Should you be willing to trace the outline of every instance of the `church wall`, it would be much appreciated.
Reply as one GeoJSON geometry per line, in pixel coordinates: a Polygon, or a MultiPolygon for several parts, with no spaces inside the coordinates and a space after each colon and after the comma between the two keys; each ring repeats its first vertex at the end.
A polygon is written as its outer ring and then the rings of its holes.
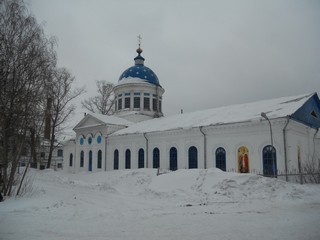
{"type": "MultiPolygon", "coordinates": [[[[223,147],[226,151],[226,167],[227,171],[232,171],[239,172],[238,165],[238,159],[237,152],[240,146],[244,146],[248,148],[249,154],[250,172],[255,173],[263,173],[263,148],[271,143],[270,129],[268,123],[257,123],[254,125],[242,125],[217,128],[207,129],[207,167],[215,167],[215,152],[218,147],[223,147]]],[[[299,156],[298,151],[300,151],[300,162],[302,167],[308,160],[312,159],[314,148],[313,139],[315,130],[302,124],[292,121],[291,120],[286,129],[286,139],[287,145],[286,149],[287,153],[287,166],[289,174],[299,172],[298,160],[299,156]]],[[[277,169],[280,174],[285,174],[285,159],[284,142],[283,129],[286,124],[286,119],[272,120],[273,139],[273,143],[276,150],[276,155],[277,169]]]]}
{"type": "Polygon", "coordinates": [[[167,131],[162,133],[156,133],[148,134],[149,144],[149,166],[152,167],[153,161],[153,150],[156,146],[160,151],[160,169],[170,169],[170,149],[174,146],[177,150],[178,169],[189,169],[188,154],[189,148],[193,146],[197,148],[198,168],[204,168],[203,155],[203,137],[198,128],[182,130],[167,131]]]}
{"type": "Polygon", "coordinates": [[[105,170],[105,137],[110,131],[106,126],[102,125],[97,126],[79,129],[76,130],[75,153],[74,164],[73,168],[75,172],[90,171],[97,172],[105,170]],[[98,153],[101,149],[101,164],[99,169],[98,165],[98,153]],[[82,151],[84,152],[83,167],[80,166],[81,159],[80,161],[82,151]],[[90,165],[89,163],[89,154],[90,150],[92,153],[92,160],[90,165]],[[89,138],[93,139],[89,144],[89,138]],[[83,142],[81,145],[81,138],[83,138],[83,142]],[[100,138],[100,142],[98,142],[98,137],[100,138]]]}
{"type": "Polygon", "coordinates": [[[316,138],[315,141],[315,154],[314,159],[316,167],[316,169],[320,170],[319,168],[320,164],[320,138],[316,138]]]}
{"type": "MultiPolygon", "coordinates": [[[[239,172],[238,155],[238,151],[240,147],[246,147],[248,151],[249,165],[249,173],[263,174],[263,148],[271,143],[270,136],[270,129],[267,121],[251,121],[251,122],[214,126],[201,127],[201,130],[205,133],[206,139],[206,155],[204,152],[204,145],[205,139],[199,127],[188,129],[180,129],[168,131],[143,134],[134,134],[119,136],[116,135],[110,136],[106,133],[115,131],[118,128],[110,129],[105,128],[98,131],[94,128],[89,128],[78,133],[75,143],[71,142],[65,145],[64,152],[64,156],[65,162],[64,167],[65,171],[72,172],[88,171],[88,154],[91,149],[92,153],[92,172],[114,170],[114,151],[116,148],[119,152],[119,169],[125,169],[125,152],[128,148],[131,153],[131,169],[138,169],[138,152],[141,147],[144,151],[144,167],[153,168],[153,149],[157,147],[160,151],[160,169],[170,169],[170,150],[173,146],[177,149],[178,161],[178,169],[189,169],[189,148],[193,146],[197,149],[198,168],[209,168],[216,167],[216,152],[217,148],[222,147],[226,152],[226,171],[239,172]],[[97,163],[97,156],[98,150],[102,150],[102,166],[98,170],[97,163]],[[84,167],[80,167],[80,152],[84,150],[84,167]],[[97,144],[97,135],[104,133],[101,144],[97,144]],[[73,166],[69,168],[69,156],[71,152],[73,155],[73,166]],[[85,143],[81,146],[80,141],[81,136],[85,138],[85,143]],[[88,144],[88,138],[91,136],[93,140],[92,144],[88,144]]],[[[307,161],[311,160],[315,151],[316,157],[319,156],[320,139],[315,137],[316,130],[290,119],[290,121],[286,128],[287,154],[287,164],[289,173],[299,172],[299,158],[301,169],[307,161]]],[[[273,143],[276,150],[276,154],[277,168],[280,174],[285,174],[285,162],[284,139],[283,130],[287,122],[286,118],[271,120],[273,133],[273,143]]]]}
{"type": "MultiPolygon", "coordinates": [[[[246,147],[248,151],[249,163],[249,172],[256,173],[262,173],[263,169],[263,165],[262,152],[264,147],[271,144],[270,129],[268,124],[258,122],[254,123],[250,123],[234,124],[226,126],[214,127],[210,127],[206,129],[207,139],[207,168],[216,167],[216,150],[221,147],[226,151],[226,171],[239,172],[238,159],[238,151],[240,147],[246,147]]],[[[282,135],[278,130],[282,128],[278,123],[273,126],[273,132],[274,146],[277,152],[278,169],[283,167],[280,163],[283,159],[282,135]]]]}
{"type": "Polygon", "coordinates": [[[140,148],[143,148],[145,153],[145,165],[152,169],[153,165],[153,150],[157,147],[160,151],[160,169],[169,169],[169,154],[171,147],[175,147],[177,149],[178,161],[178,169],[185,169],[189,168],[188,163],[188,151],[191,146],[195,146],[198,151],[198,168],[204,168],[203,155],[203,137],[198,129],[188,129],[190,130],[169,131],[165,132],[151,133],[146,134],[148,141],[148,151],[146,149],[146,140],[143,134],[138,134],[122,136],[113,136],[109,138],[107,159],[108,170],[113,170],[113,158],[114,150],[118,148],[119,154],[119,168],[124,170],[125,154],[126,149],[130,149],[131,153],[131,159],[132,161],[131,168],[138,168],[138,152],[140,148]],[[146,160],[147,151],[149,156],[146,160]]]}
{"type": "Polygon", "coordinates": [[[303,170],[304,166],[309,162],[311,162],[313,157],[317,157],[317,149],[314,141],[314,137],[316,132],[316,130],[309,127],[300,123],[294,121],[290,121],[290,125],[287,128],[287,134],[288,164],[288,171],[291,173],[298,173],[303,170]]]}
{"type": "MultiPolygon", "coordinates": [[[[108,137],[107,140],[107,170],[113,170],[114,168],[114,151],[117,149],[119,152],[119,169],[125,169],[125,153],[128,148],[130,151],[131,164],[131,169],[137,169],[138,167],[138,152],[140,148],[144,149],[145,158],[144,156],[145,162],[146,160],[146,152],[145,148],[146,144],[146,141],[142,134],[136,134],[132,135],[120,136],[112,137],[108,137]]],[[[144,165],[145,167],[146,165],[146,161],[144,165]]]]}
{"type": "Polygon", "coordinates": [[[76,145],[74,140],[70,140],[66,142],[65,142],[63,146],[63,170],[66,172],[71,173],[75,173],[75,160],[76,156],[75,147],[76,145]],[[72,155],[72,164],[70,167],[70,155],[72,155]]]}

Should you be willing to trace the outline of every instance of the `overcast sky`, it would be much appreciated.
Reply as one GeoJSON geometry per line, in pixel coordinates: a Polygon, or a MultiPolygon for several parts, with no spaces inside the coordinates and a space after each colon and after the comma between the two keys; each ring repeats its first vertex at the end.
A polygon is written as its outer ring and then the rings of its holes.
{"type": "MultiPolygon", "coordinates": [[[[82,99],[95,95],[96,88],[95,81],[104,79],[116,84],[121,73],[133,65],[137,47],[137,35],[142,35],[142,56],[146,59],[145,64],[157,74],[161,85],[165,90],[164,96],[163,111],[166,116],[180,113],[180,108],[187,112],[227,105],[254,101],[278,97],[296,95],[312,92],[320,92],[320,1],[298,0],[250,0],[223,0],[219,1],[211,0],[161,0],[157,1],[145,0],[26,0],[31,11],[40,23],[45,23],[45,30],[48,35],[56,36],[58,40],[58,64],[69,69],[75,77],[78,86],[86,85],[87,92],[82,99]]],[[[86,110],[79,108],[78,115],[86,110]]]]}

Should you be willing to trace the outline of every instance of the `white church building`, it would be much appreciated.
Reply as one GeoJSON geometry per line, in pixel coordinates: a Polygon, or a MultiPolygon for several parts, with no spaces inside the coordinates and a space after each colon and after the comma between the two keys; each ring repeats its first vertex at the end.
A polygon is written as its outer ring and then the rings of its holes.
{"type": "Polygon", "coordinates": [[[287,181],[290,173],[303,173],[306,165],[311,163],[318,164],[320,157],[320,103],[317,93],[307,94],[235,105],[164,117],[162,111],[162,103],[164,91],[155,73],[143,64],[145,59],[141,56],[142,50],[138,48],[134,66],[130,67],[122,73],[114,90],[116,99],[115,115],[111,116],[96,114],[87,114],[74,128],[76,135],[75,139],[67,141],[64,146],[64,170],[73,173],[85,171],[93,172],[104,171],[112,171],[120,169],[155,168],[170,170],[198,168],[206,169],[215,167],[225,171],[244,173],[252,173],[284,177],[287,181]]]}

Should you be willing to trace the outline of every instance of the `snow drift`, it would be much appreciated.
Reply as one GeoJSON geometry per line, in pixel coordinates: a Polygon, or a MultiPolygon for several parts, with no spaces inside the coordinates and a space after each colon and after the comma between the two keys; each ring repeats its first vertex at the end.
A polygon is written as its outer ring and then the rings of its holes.
{"type": "Polygon", "coordinates": [[[8,199],[0,205],[0,239],[148,239],[279,239],[320,239],[320,230],[318,226],[320,218],[320,190],[319,185],[300,185],[284,182],[280,180],[247,174],[226,173],[216,169],[205,169],[179,170],[157,176],[157,171],[153,169],[141,169],[94,173],[69,174],[48,170],[31,172],[34,176],[33,192],[20,199],[8,199]]]}

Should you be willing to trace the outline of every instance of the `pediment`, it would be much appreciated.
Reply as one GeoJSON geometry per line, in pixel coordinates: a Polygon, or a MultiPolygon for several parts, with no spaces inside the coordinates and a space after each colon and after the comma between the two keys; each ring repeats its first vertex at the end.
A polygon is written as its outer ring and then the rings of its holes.
{"type": "Polygon", "coordinates": [[[73,130],[81,129],[85,128],[89,128],[93,127],[102,126],[106,124],[102,121],[94,117],[89,114],[87,114],[74,128],[73,130]]]}

